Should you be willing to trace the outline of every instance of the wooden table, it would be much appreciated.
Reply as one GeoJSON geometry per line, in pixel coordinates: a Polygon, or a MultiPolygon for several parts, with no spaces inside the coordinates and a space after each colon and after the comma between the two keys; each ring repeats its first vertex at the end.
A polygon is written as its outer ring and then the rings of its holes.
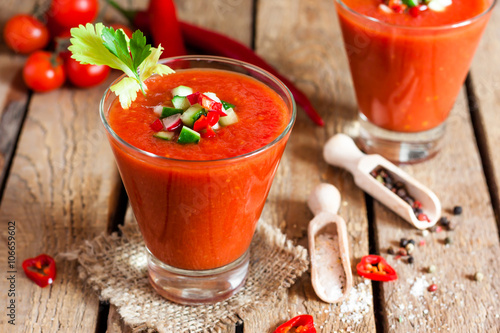
{"type": "MultiPolygon", "coordinates": [[[[31,93],[23,84],[20,73],[25,57],[11,53],[2,42],[0,46],[0,173],[1,195],[0,214],[2,242],[0,292],[0,332],[127,332],[114,307],[99,302],[98,296],[86,289],[78,277],[77,265],[73,262],[58,261],[58,277],[52,287],[41,289],[27,279],[20,268],[23,259],[45,252],[52,255],[66,251],[104,231],[115,230],[118,223],[123,223],[126,207],[126,198],[98,116],[98,104],[105,86],[84,90],[67,87],[45,94],[31,93]],[[7,223],[16,220],[16,325],[14,329],[7,322],[6,312],[8,283],[6,279],[7,255],[7,223]]],[[[227,332],[272,332],[277,325],[299,313],[313,314],[319,332],[351,331],[362,332],[388,331],[395,332],[498,332],[500,328],[500,283],[497,276],[500,271],[499,221],[500,217],[500,129],[500,64],[497,59],[500,49],[500,7],[496,7],[473,64],[470,75],[450,117],[442,151],[433,160],[403,168],[434,190],[440,198],[447,216],[454,205],[463,206],[463,215],[453,218],[459,225],[454,232],[432,233],[415,253],[415,263],[411,266],[403,260],[388,259],[400,275],[398,282],[368,285],[373,295],[373,306],[359,323],[345,323],[339,316],[339,307],[326,305],[314,295],[308,272],[286,293],[280,295],[278,303],[269,311],[257,311],[242,320],[241,325],[227,327],[227,332]],[[425,276],[440,286],[437,292],[425,294],[420,302],[410,293],[413,279],[425,276]],[[485,275],[482,282],[474,282],[473,275],[479,271],[485,275]],[[425,272],[430,264],[438,268],[432,275],[425,272]],[[453,244],[445,247],[443,239],[452,236],[453,244]]],[[[263,218],[280,228],[298,244],[306,245],[306,227],[312,216],[304,202],[312,188],[320,182],[328,182],[338,187],[344,198],[340,213],[348,223],[352,265],[369,252],[386,254],[386,249],[397,244],[401,237],[423,239],[415,229],[357,188],[350,174],[327,165],[322,159],[322,146],[327,139],[338,132],[355,133],[357,108],[332,0],[217,0],[213,1],[177,0],[180,19],[222,32],[248,45],[302,89],[310,98],[327,123],[325,127],[315,127],[301,110],[263,213],[263,218]]],[[[14,13],[30,11],[35,0],[3,0],[0,6],[0,27],[14,13]]],[[[109,21],[117,15],[108,7],[103,18],[109,21]]],[[[145,1],[134,1],[137,8],[145,8],[145,1]]],[[[363,282],[355,273],[355,284],[363,282]]]]}

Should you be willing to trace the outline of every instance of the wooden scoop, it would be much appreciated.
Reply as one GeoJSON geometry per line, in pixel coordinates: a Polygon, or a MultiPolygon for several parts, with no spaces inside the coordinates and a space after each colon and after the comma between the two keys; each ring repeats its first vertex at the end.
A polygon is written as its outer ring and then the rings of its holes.
{"type": "Polygon", "coordinates": [[[367,155],[361,152],[350,137],[344,134],[337,134],[328,140],[324,148],[323,154],[326,162],[332,165],[346,169],[353,175],[355,183],[362,189],[404,219],[419,229],[426,229],[435,225],[441,216],[441,205],[439,200],[433,192],[395,165],[379,155],[367,155]],[[379,167],[381,167],[390,172],[395,181],[400,181],[405,184],[408,194],[416,200],[421,201],[423,213],[426,214],[430,221],[422,221],[418,220],[411,206],[396,194],[390,190],[370,175],[370,172],[379,167]]]}
{"type": "Polygon", "coordinates": [[[332,185],[323,183],[319,185],[314,189],[309,198],[308,204],[315,217],[309,224],[308,231],[309,250],[311,262],[311,278],[313,287],[318,297],[322,300],[328,303],[334,303],[343,301],[349,294],[352,287],[352,275],[349,254],[347,234],[345,222],[342,217],[336,214],[340,206],[340,192],[332,185]]]}

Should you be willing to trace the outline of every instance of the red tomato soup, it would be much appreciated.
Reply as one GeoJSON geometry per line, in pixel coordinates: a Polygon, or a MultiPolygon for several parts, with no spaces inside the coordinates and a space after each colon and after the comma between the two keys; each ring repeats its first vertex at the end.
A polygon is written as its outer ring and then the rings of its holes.
{"type": "Polygon", "coordinates": [[[186,69],[170,75],[154,76],[147,80],[147,98],[140,94],[129,109],[123,110],[115,99],[106,117],[110,126],[119,137],[130,145],[159,156],[148,156],[112,138],[110,142],[129,198],[147,247],[156,258],[173,267],[193,270],[212,269],[231,263],[243,255],[249,246],[287,140],[289,132],[275,144],[248,156],[236,157],[254,151],[270,143],[281,135],[291,120],[292,112],[278,94],[264,84],[244,75],[220,70],[204,69],[186,69]],[[154,106],[161,104],[168,105],[172,97],[171,90],[180,85],[191,87],[196,92],[213,92],[221,99],[234,105],[239,121],[229,126],[218,129],[214,138],[202,138],[198,144],[180,144],[174,141],[165,141],[154,137],[150,124],[159,117],[153,111],[154,106]]]}
{"type": "Polygon", "coordinates": [[[456,0],[442,12],[427,10],[414,17],[406,13],[385,13],[378,8],[382,1],[344,0],[342,5],[338,0],[336,5],[357,98],[359,108],[369,121],[384,129],[401,132],[416,132],[429,130],[443,123],[451,110],[460,89],[464,81],[474,53],[489,17],[489,13],[478,18],[473,18],[486,12],[493,0],[456,0]],[[457,24],[470,19],[468,24],[457,24]]]}

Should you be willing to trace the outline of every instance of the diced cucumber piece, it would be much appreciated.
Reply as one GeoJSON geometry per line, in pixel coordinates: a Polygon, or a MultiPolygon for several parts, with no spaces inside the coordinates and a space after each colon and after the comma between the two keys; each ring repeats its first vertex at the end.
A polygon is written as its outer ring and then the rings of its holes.
{"type": "Polygon", "coordinates": [[[192,127],[195,121],[199,118],[200,118],[203,113],[203,108],[198,104],[196,104],[190,107],[182,114],[181,119],[184,125],[191,127],[192,127]]]}
{"type": "Polygon", "coordinates": [[[183,109],[167,107],[163,107],[162,114],[161,113],[161,118],[165,118],[174,115],[174,114],[183,113],[184,111],[183,109]]]}
{"type": "Polygon", "coordinates": [[[181,85],[173,89],[172,90],[172,95],[175,96],[180,96],[184,97],[189,95],[193,93],[193,92],[192,88],[185,86],[181,85]]]}
{"type": "Polygon", "coordinates": [[[154,137],[165,140],[169,141],[173,138],[175,133],[173,132],[161,131],[154,134],[153,135],[154,137]]]}
{"type": "Polygon", "coordinates": [[[232,104],[221,100],[221,102],[225,110],[231,109],[235,107],[236,106],[232,104]]]}
{"type": "Polygon", "coordinates": [[[190,104],[186,97],[180,96],[174,96],[172,99],[172,103],[174,107],[174,108],[179,109],[185,110],[190,107],[190,104]]]}
{"type": "Polygon", "coordinates": [[[228,108],[230,109],[226,109],[225,112],[227,115],[228,116],[220,117],[219,122],[220,125],[223,126],[228,126],[238,122],[238,118],[236,114],[232,108],[228,108]]]}
{"type": "Polygon", "coordinates": [[[184,126],[181,131],[178,139],[178,143],[184,144],[191,143],[198,143],[200,139],[200,133],[197,132],[186,126],[184,126]]]}

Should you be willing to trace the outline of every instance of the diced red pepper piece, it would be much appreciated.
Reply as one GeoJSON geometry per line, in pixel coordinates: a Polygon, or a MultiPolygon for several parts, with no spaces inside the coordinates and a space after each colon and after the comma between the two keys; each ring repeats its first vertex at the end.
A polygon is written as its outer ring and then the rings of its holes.
{"type": "Polygon", "coordinates": [[[25,273],[28,278],[34,282],[39,286],[43,288],[53,283],[56,277],[56,265],[55,260],[51,257],[45,254],[42,254],[34,258],[30,258],[23,261],[22,266],[25,273]]]}
{"type": "Polygon", "coordinates": [[[220,113],[221,111],[222,113],[222,103],[216,102],[214,101],[211,106],[210,110],[212,110],[220,113]]]}
{"type": "Polygon", "coordinates": [[[200,99],[200,92],[196,92],[187,96],[186,96],[190,104],[193,105],[199,103],[200,99]]]}
{"type": "Polygon", "coordinates": [[[211,111],[213,110],[209,111],[207,116],[208,122],[208,123],[210,126],[214,126],[219,120],[220,116],[218,112],[216,111],[211,111]]]}
{"type": "Polygon", "coordinates": [[[207,128],[209,122],[206,116],[205,115],[201,115],[201,117],[194,123],[193,128],[194,131],[199,132],[207,128]]]}
{"type": "Polygon", "coordinates": [[[216,134],[212,128],[211,126],[207,125],[206,129],[207,130],[201,133],[201,137],[206,138],[212,138],[216,136],[216,134]]]}
{"type": "Polygon", "coordinates": [[[156,119],[150,126],[153,131],[157,132],[163,130],[163,124],[161,120],[160,119],[156,119]]]}
{"type": "Polygon", "coordinates": [[[385,259],[380,256],[376,255],[369,255],[362,257],[361,261],[356,265],[358,275],[372,280],[379,281],[391,281],[397,279],[397,274],[395,270],[387,263],[385,259]],[[376,269],[367,269],[369,266],[366,265],[376,266],[376,269]]]}
{"type": "Polygon", "coordinates": [[[416,18],[417,17],[420,15],[420,10],[419,6],[414,6],[416,7],[412,7],[409,9],[409,13],[411,16],[416,18]]]}
{"type": "Polygon", "coordinates": [[[314,326],[313,317],[310,315],[300,315],[293,318],[276,328],[275,333],[286,333],[290,332],[303,333],[315,333],[317,332],[314,326]]]}
{"type": "Polygon", "coordinates": [[[427,215],[426,214],[420,213],[417,217],[418,220],[420,221],[424,221],[431,222],[427,215]]]}

